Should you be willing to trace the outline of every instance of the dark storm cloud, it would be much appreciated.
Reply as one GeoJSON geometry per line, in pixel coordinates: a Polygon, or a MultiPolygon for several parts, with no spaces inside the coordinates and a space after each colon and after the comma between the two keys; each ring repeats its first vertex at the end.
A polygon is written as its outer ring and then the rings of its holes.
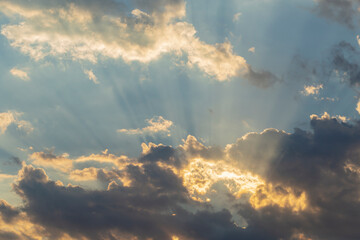
{"type": "Polygon", "coordinates": [[[359,0],[315,0],[316,4],[314,11],[321,16],[338,22],[345,25],[350,28],[353,28],[358,25],[359,21],[359,13],[358,9],[360,2],[359,0]]]}
{"type": "Polygon", "coordinates": [[[148,152],[141,157],[140,157],[139,161],[142,162],[150,162],[154,163],[159,161],[164,162],[168,164],[173,165],[177,167],[179,167],[185,162],[185,158],[180,152],[173,148],[169,146],[166,146],[160,145],[158,146],[151,146],[148,152]]]}
{"type": "Polygon", "coordinates": [[[170,240],[173,235],[194,239],[215,239],[263,239],[264,235],[254,232],[250,232],[238,227],[233,223],[231,214],[226,209],[219,212],[203,210],[193,213],[184,209],[181,205],[190,204],[199,205],[194,203],[189,199],[180,179],[171,171],[159,167],[155,164],[147,164],[142,168],[129,164],[127,171],[133,183],[131,187],[124,187],[112,185],[108,191],[90,191],[77,187],[59,185],[49,180],[44,171],[30,166],[25,166],[22,171],[20,180],[14,186],[15,190],[24,199],[26,213],[36,222],[47,228],[51,232],[54,239],[60,236],[60,232],[66,232],[75,237],[85,236],[91,239],[117,239],[118,233],[124,233],[136,236],[140,239],[145,239],[149,238],[170,240]]]}
{"type": "Polygon", "coordinates": [[[261,134],[254,134],[233,144],[229,152],[234,160],[239,162],[243,168],[247,168],[259,173],[270,183],[275,185],[290,186],[297,191],[307,193],[310,210],[294,214],[289,209],[270,206],[257,210],[249,206],[241,206],[240,212],[252,228],[262,226],[270,236],[274,236],[278,239],[283,238],[288,239],[296,232],[303,232],[317,239],[360,239],[360,231],[357,227],[360,223],[360,174],[359,150],[360,146],[360,123],[358,122],[353,125],[341,122],[333,118],[323,119],[314,117],[311,121],[312,133],[296,128],[294,133],[288,134],[274,130],[269,130],[261,134]],[[255,169],[255,165],[267,167],[255,169]]]}
{"type": "MultiPolygon", "coordinates": [[[[136,236],[140,239],[152,238],[170,240],[174,235],[182,239],[242,239],[252,240],[259,239],[299,239],[307,237],[320,240],[351,239],[360,239],[360,207],[360,122],[348,123],[341,122],[334,118],[312,116],[311,123],[312,131],[297,129],[291,134],[271,128],[261,133],[250,133],[223,150],[204,146],[193,137],[189,137],[182,146],[176,148],[160,145],[151,147],[133,164],[128,164],[125,169],[118,172],[103,171],[102,181],[111,182],[107,190],[89,190],[76,186],[64,186],[49,179],[43,170],[25,165],[19,174],[19,179],[14,185],[14,189],[22,198],[24,202],[23,210],[33,222],[45,227],[53,239],[57,239],[64,232],[76,238],[84,236],[90,239],[118,239],[122,236],[136,236]],[[296,196],[306,193],[307,209],[296,211],[289,205],[282,206],[271,204],[258,208],[246,201],[232,199],[233,203],[248,225],[246,229],[239,228],[233,221],[233,216],[227,208],[216,212],[210,204],[193,201],[183,184],[183,179],[167,167],[180,169],[184,163],[194,157],[200,157],[216,162],[219,157],[226,158],[236,169],[247,170],[259,175],[278,192],[286,193],[290,187],[296,196]],[[132,184],[124,186],[117,181],[111,181],[125,176],[130,180],[132,184]]],[[[1,209],[2,216],[7,216],[8,221],[15,221],[18,211],[5,203],[1,209]]]]}

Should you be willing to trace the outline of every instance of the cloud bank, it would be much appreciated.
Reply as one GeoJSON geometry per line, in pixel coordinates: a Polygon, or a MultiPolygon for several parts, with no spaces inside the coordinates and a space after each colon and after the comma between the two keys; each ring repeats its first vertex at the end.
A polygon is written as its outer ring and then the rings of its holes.
{"type": "MultiPolygon", "coordinates": [[[[297,129],[290,133],[269,128],[261,133],[249,133],[223,148],[205,146],[191,135],[179,147],[151,144],[143,144],[143,152],[140,157],[133,159],[111,154],[106,150],[101,154],[94,154],[73,159],[72,165],[68,167],[68,179],[75,182],[66,186],[59,181],[51,180],[43,169],[24,164],[12,188],[23,199],[23,206],[16,208],[3,201],[0,206],[0,214],[3,223],[0,227],[0,239],[22,239],[39,236],[54,239],[228,239],[354,239],[360,238],[359,223],[360,205],[358,200],[360,195],[360,166],[358,162],[360,141],[360,122],[347,123],[338,118],[325,114],[321,117],[313,115],[310,122],[312,131],[297,129]],[[75,185],[76,181],[99,181],[102,187],[93,189],[75,185]],[[24,231],[29,227],[32,231],[24,231]]],[[[60,161],[70,160],[69,155],[39,154],[35,156],[44,161],[51,158],[60,161]]],[[[34,160],[33,164],[48,167],[34,160]]]]}
{"type": "Polygon", "coordinates": [[[187,67],[197,67],[207,75],[219,81],[223,81],[238,77],[247,79],[252,83],[259,86],[270,86],[277,78],[269,72],[255,72],[243,57],[236,55],[230,42],[219,43],[212,45],[201,41],[196,35],[196,31],[193,25],[182,20],[186,14],[185,1],[154,1],[150,4],[143,1],[131,1],[129,5],[112,0],[100,1],[65,1],[56,0],[49,3],[43,0],[37,0],[30,3],[24,0],[11,1],[3,0],[0,4],[1,11],[11,19],[11,23],[2,27],[1,32],[10,42],[11,46],[34,59],[39,60],[49,56],[64,59],[83,60],[95,63],[100,59],[111,58],[115,59],[120,58],[128,63],[135,62],[148,63],[158,59],[165,54],[184,55],[187,59],[187,67]]]}

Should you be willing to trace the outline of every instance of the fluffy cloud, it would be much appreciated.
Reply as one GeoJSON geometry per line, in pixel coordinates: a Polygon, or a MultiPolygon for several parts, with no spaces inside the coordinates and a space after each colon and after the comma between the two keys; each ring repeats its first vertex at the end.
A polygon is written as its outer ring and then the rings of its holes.
{"type": "Polygon", "coordinates": [[[21,113],[13,111],[7,111],[9,112],[4,112],[0,113],[0,134],[3,134],[7,130],[10,125],[14,124],[16,125],[18,129],[23,130],[28,133],[34,130],[30,122],[23,120],[18,119],[20,118],[20,116],[24,113],[21,113]]]}
{"type": "Polygon", "coordinates": [[[103,188],[95,190],[73,185],[64,186],[61,182],[51,180],[42,169],[24,165],[13,186],[15,191],[23,200],[24,205],[18,210],[4,202],[0,207],[0,213],[7,225],[0,225],[0,236],[17,236],[20,240],[24,233],[8,226],[10,221],[14,225],[20,220],[27,226],[33,226],[33,236],[46,236],[52,239],[81,239],[136,239],[308,239],[356,239],[360,237],[358,228],[359,222],[360,206],[358,201],[360,194],[360,166],[358,162],[360,141],[360,126],[358,122],[348,123],[326,113],[322,116],[311,115],[312,132],[298,129],[291,133],[269,128],[261,133],[250,133],[223,148],[205,146],[190,135],[183,144],[175,148],[159,144],[143,144],[143,153],[139,158],[133,159],[112,155],[107,152],[76,158],[68,177],[71,181],[101,181],[103,188]],[[107,164],[113,161],[112,165],[98,165],[98,163],[107,164]]]}
{"type": "Polygon", "coordinates": [[[12,68],[10,71],[10,72],[12,75],[25,81],[29,81],[30,79],[27,72],[23,70],[16,68],[12,68]]]}
{"type": "Polygon", "coordinates": [[[161,116],[157,117],[145,120],[148,124],[149,125],[143,128],[131,129],[118,129],[117,132],[132,135],[140,135],[149,134],[162,133],[166,133],[169,137],[170,135],[170,127],[173,126],[173,122],[165,119],[161,116]]]}
{"type": "Polygon", "coordinates": [[[201,41],[196,35],[196,31],[193,25],[181,20],[186,14],[184,1],[154,1],[150,4],[143,1],[132,1],[132,9],[125,5],[112,0],[102,1],[76,1],[65,2],[58,0],[54,1],[50,4],[42,0],[38,0],[31,4],[23,0],[12,1],[4,0],[0,3],[1,11],[10,18],[20,17],[21,22],[6,25],[2,27],[1,33],[10,40],[11,45],[36,60],[49,56],[79,60],[85,60],[95,63],[100,58],[122,58],[126,63],[135,61],[146,63],[153,61],[165,54],[170,53],[186,56],[188,60],[187,65],[191,67],[195,66],[207,74],[220,81],[228,80],[234,77],[240,77],[245,78],[259,86],[268,86],[276,79],[274,75],[263,72],[255,73],[244,58],[235,54],[229,42],[220,43],[213,45],[201,41]],[[253,74],[257,74],[255,81],[253,74]]]}
{"type": "Polygon", "coordinates": [[[320,90],[321,89],[323,88],[323,84],[319,84],[321,85],[314,85],[304,86],[304,90],[300,92],[302,93],[302,94],[306,96],[313,95],[318,95],[320,90]]]}

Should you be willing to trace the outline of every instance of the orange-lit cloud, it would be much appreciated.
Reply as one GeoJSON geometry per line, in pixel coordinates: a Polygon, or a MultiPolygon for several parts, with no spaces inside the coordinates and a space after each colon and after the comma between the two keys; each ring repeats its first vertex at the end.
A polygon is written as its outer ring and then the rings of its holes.
{"type": "Polygon", "coordinates": [[[28,133],[32,131],[33,131],[33,127],[30,122],[23,120],[20,119],[21,115],[23,115],[23,113],[21,113],[14,111],[7,111],[9,112],[4,112],[0,113],[0,134],[3,134],[8,128],[11,124],[15,124],[16,125],[18,129],[23,130],[28,133]]]}
{"type": "MultiPolygon", "coordinates": [[[[181,20],[186,14],[185,1],[169,1],[162,5],[149,8],[147,12],[136,8],[125,14],[120,10],[123,6],[121,4],[110,1],[106,4],[96,7],[96,1],[88,5],[72,2],[65,3],[57,0],[52,3],[52,7],[42,7],[36,4],[29,6],[25,0],[15,2],[7,0],[0,2],[1,11],[11,18],[19,17],[22,21],[16,24],[8,24],[2,28],[1,33],[10,40],[10,44],[35,60],[39,60],[49,56],[54,56],[60,58],[70,58],[74,60],[84,60],[96,63],[99,58],[120,58],[129,63],[135,61],[146,63],[156,60],[165,54],[186,55],[187,59],[187,64],[190,68],[195,66],[208,75],[220,81],[228,80],[234,77],[246,78],[257,85],[266,87],[278,79],[269,72],[255,72],[244,58],[234,53],[232,44],[228,41],[212,45],[200,40],[196,35],[196,31],[193,25],[181,20]]],[[[89,78],[95,82],[94,77],[88,73],[89,78]]]]}

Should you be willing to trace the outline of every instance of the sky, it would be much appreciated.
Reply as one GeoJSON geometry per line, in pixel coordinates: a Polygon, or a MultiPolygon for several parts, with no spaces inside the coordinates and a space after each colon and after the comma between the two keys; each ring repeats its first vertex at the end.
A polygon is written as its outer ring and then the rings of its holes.
{"type": "Polygon", "coordinates": [[[360,0],[354,0],[100,0],[0,0],[0,239],[69,240],[75,239],[88,240],[229,240],[234,239],[257,240],[347,240],[360,239],[360,79],[360,0]]]}

